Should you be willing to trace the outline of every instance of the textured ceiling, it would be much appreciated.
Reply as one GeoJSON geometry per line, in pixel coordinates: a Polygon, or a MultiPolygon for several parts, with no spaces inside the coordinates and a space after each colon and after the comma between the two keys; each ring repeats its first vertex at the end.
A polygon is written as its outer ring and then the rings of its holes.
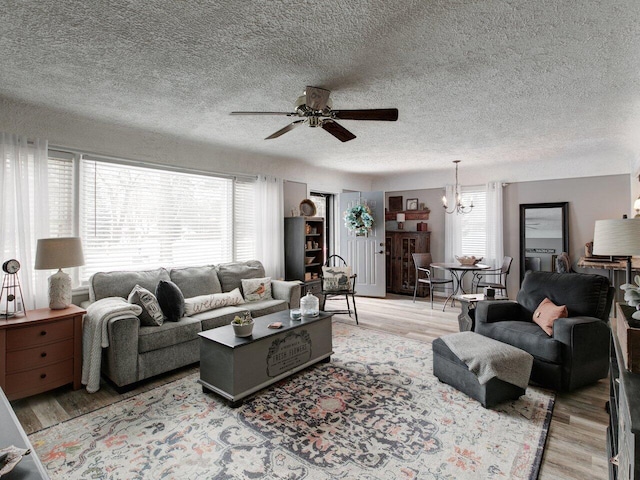
{"type": "Polygon", "coordinates": [[[328,168],[385,175],[451,167],[453,158],[482,169],[516,164],[524,172],[534,172],[537,165],[556,161],[579,171],[589,161],[591,173],[615,173],[631,164],[640,147],[640,2],[636,0],[534,0],[431,0],[409,1],[371,0],[276,1],[134,0],[127,1],[3,0],[0,19],[0,95],[117,123],[287,158],[298,159],[328,168]],[[289,111],[307,84],[331,89],[334,108],[399,108],[399,122],[341,121],[359,138],[343,144],[321,129],[301,127],[275,140],[262,139],[292,121],[286,117],[241,117],[228,115],[233,110],[289,111]]]}

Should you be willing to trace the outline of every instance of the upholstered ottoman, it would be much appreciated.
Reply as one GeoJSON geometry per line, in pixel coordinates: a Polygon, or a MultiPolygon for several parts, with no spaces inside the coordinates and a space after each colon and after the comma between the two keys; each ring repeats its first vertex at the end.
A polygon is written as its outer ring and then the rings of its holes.
{"type": "Polygon", "coordinates": [[[438,338],[432,342],[434,375],[441,381],[450,385],[478,401],[487,409],[505,401],[516,399],[525,394],[533,362],[533,358],[529,353],[498,341],[472,332],[460,332],[438,338]]]}

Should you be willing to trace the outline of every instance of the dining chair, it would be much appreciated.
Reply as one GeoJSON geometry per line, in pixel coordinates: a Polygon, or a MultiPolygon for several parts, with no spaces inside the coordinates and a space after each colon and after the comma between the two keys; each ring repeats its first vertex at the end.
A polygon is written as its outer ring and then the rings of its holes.
{"type": "Polygon", "coordinates": [[[322,268],[321,281],[321,289],[322,299],[321,310],[325,311],[326,301],[344,297],[347,305],[347,310],[331,310],[330,313],[345,313],[349,315],[354,314],[357,326],[358,324],[358,318],[355,299],[355,286],[357,275],[352,273],[351,269],[340,255],[330,255],[322,268]],[[353,310],[351,308],[349,296],[353,305],[353,310]]]}
{"type": "Polygon", "coordinates": [[[444,285],[449,283],[454,284],[452,279],[435,279],[431,270],[432,257],[431,253],[412,253],[412,257],[415,267],[415,279],[413,301],[415,303],[418,287],[420,284],[428,285],[430,295],[431,307],[433,310],[433,287],[439,285],[444,285]]]}
{"type": "Polygon", "coordinates": [[[504,296],[508,297],[507,286],[507,277],[509,273],[513,258],[509,256],[504,256],[501,268],[483,270],[480,272],[475,272],[472,280],[472,284],[475,288],[474,291],[478,293],[479,288],[488,287],[498,290],[504,291],[504,296]],[[491,277],[488,279],[485,277],[487,276],[491,277]]]}

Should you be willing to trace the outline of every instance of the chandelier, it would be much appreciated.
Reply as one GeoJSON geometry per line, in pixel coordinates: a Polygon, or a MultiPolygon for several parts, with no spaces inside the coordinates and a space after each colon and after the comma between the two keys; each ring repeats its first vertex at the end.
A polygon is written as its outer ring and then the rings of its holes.
{"type": "Polygon", "coordinates": [[[454,214],[452,213],[465,214],[471,212],[474,206],[472,200],[469,206],[464,205],[459,189],[460,189],[458,181],[458,165],[460,162],[460,160],[454,160],[453,162],[455,165],[455,184],[454,191],[455,205],[452,206],[451,210],[448,210],[448,203],[446,195],[443,195],[442,200],[443,205],[446,214],[454,214]]]}

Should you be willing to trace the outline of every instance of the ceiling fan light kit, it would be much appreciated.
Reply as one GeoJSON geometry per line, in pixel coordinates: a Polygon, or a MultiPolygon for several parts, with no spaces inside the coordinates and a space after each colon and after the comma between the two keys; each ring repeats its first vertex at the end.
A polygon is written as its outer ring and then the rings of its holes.
{"type": "Polygon", "coordinates": [[[292,117],[300,117],[301,119],[296,120],[267,137],[267,140],[276,138],[292,130],[301,124],[306,123],[313,128],[319,127],[326,131],[342,142],[349,141],[357,137],[337,122],[336,119],[349,120],[397,121],[398,117],[398,109],[393,108],[389,109],[332,110],[333,104],[330,98],[330,90],[317,87],[307,86],[303,95],[295,101],[295,112],[260,112],[238,111],[231,112],[232,115],[282,115],[292,117]]]}

